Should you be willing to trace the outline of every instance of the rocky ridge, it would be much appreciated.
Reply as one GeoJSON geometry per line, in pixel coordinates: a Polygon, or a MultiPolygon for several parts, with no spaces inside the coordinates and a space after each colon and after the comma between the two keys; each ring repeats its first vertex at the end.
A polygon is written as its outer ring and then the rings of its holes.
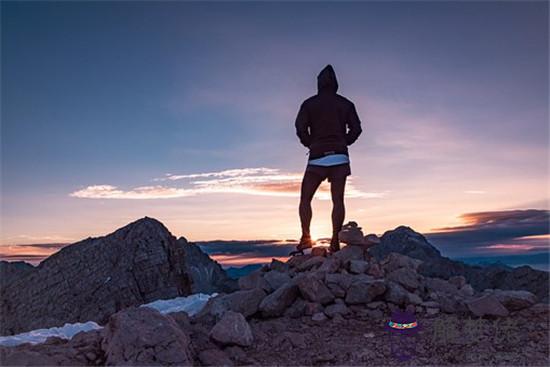
{"type": "Polygon", "coordinates": [[[235,288],[235,282],[229,279],[221,267],[184,238],[176,239],[160,221],[145,216],[105,236],[95,238],[91,237],[65,247],[37,265],[12,274],[0,290],[1,315],[0,324],[0,335],[10,335],[29,330],[62,325],[66,323],[93,321],[106,323],[111,315],[125,308],[161,299],[172,298],[199,292],[229,291],[235,288]]]}

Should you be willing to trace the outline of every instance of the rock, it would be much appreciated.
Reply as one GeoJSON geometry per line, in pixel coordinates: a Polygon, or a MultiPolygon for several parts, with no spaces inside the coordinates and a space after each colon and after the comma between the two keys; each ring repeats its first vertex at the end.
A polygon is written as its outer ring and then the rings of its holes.
{"type": "Polygon", "coordinates": [[[300,298],[298,298],[292,305],[285,310],[284,315],[291,318],[298,318],[304,315],[305,315],[306,307],[306,302],[300,298]]]}
{"type": "Polygon", "coordinates": [[[385,306],[385,302],[381,301],[375,301],[367,304],[366,306],[371,309],[385,309],[386,305],[385,306]]]}
{"type": "Polygon", "coordinates": [[[346,315],[350,313],[350,312],[349,308],[343,303],[337,303],[330,305],[325,308],[324,312],[328,317],[333,318],[335,314],[346,315]]]}
{"type": "Polygon", "coordinates": [[[335,253],[332,257],[338,259],[343,266],[347,266],[348,262],[352,260],[358,260],[365,261],[364,252],[363,247],[350,245],[346,246],[339,251],[335,253]]]}
{"type": "Polygon", "coordinates": [[[313,256],[309,254],[305,254],[307,255],[298,256],[294,256],[289,258],[286,263],[287,265],[288,263],[289,267],[294,268],[298,267],[298,266],[314,257],[315,256],[313,256]]]}
{"type": "Polygon", "coordinates": [[[485,295],[467,302],[467,306],[470,311],[475,315],[481,317],[485,315],[494,316],[507,316],[509,313],[506,308],[502,305],[496,297],[492,295],[485,295]]]}
{"type": "Polygon", "coordinates": [[[251,346],[254,340],[251,328],[242,314],[231,311],[227,311],[218,323],[214,326],[209,335],[215,341],[223,345],[230,345],[251,346]]]}
{"type": "Polygon", "coordinates": [[[388,279],[396,282],[403,286],[408,290],[413,291],[418,288],[420,284],[418,276],[416,272],[411,268],[400,268],[390,272],[386,277],[388,279]]]}
{"type": "Polygon", "coordinates": [[[313,315],[311,319],[316,322],[322,322],[326,320],[327,320],[327,318],[324,313],[320,312],[318,312],[313,315]]]}
{"type": "Polygon", "coordinates": [[[334,300],[334,296],[322,281],[318,280],[311,276],[303,277],[297,282],[300,292],[304,299],[314,302],[324,304],[330,303],[334,300]]]}
{"type": "Polygon", "coordinates": [[[328,258],[327,258],[317,270],[320,272],[333,273],[337,272],[339,270],[340,266],[340,260],[336,258],[332,257],[328,258]]]}
{"type": "Polygon", "coordinates": [[[489,292],[496,297],[508,311],[517,311],[531,306],[537,303],[537,299],[535,295],[529,291],[519,290],[504,290],[496,289],[489,292]]]}
{"type": "Polygon", "coordinates": [[[220,318],[225,312],[229,310],[243,314],[245,317],[249,317],[258,312],[260,303],[266,298],[266,292],[260,288],[256,288],[254,289],[237,291],[226,295],[220,295],[210,299],[209,300],[206,305],[196,317],[196,319],[208,314],[220,318]]]}
{"type": "Polygon", "coordinates": [[[372,262],[374,263],[370,263],[369,267],[367,270],[367,274],[375,277],[376,278],[383,278],[385,273],[384,272],[384,271],[380,264],[378,263],[372,262]]]}
{"type": "Polygon", "coordinates": [[[445,280],[439,278],[425,277],[424,280],[424,285],[430,290],[439,293],[454,294],[458,294],[458,290],[455,285],[445,280]]]}
{"type": "Polygon", "coordinates": [[[426,302],[422,302],[420,305],[425,307],[428,308],[439,308],[440,306],[438,302],[432,301],[424,301],[426,302]]]}
{"type": "Polygon", "coordinates": [[[327,253],[327,249],[326,247],[322,247],[318,246],[312,248],[311,253],[312,256],[319,256],[326,257],[327,253]]]}
{"type": "Polygon", "coordinates": [[[353,276],[352,276],[348,274],[337,273],[333,274],[326,274],[325,277],[325,283],[329,285],[330,287],[330,284],[335,284],[342,288],[343,290],[347,290],[350,286],[353,280],[353,276]]]}
{"type": "Polygon", "coordinates": [[[322,305],[320,303],[310,302],[305,302],[305,306],[304,313],[305,315],[310,316],[320,312],[322,313],[324,309],[322,305]]]}
{"type": "Polygon", "coordinates": [[[414,293],[408,293],[407,298],[408,296],[407,303],[415,305],[418,305],[422,303],[422,299],[421,297],[414,293]]]}
{"type": "Polygon", "coordinates": [[[108,323],[103,331],[103,339],[100,345],[105,354],[105,365],[127,365],[131,364],[154,365],[192,365],[192,358],[190,348],[190,340],[188,336],[177,324],[172,318],[163,316],[160,312],[153,309],[142,307],[132,307],[119,312],[111,316],[108,323]]]}
{"type": "Polygon", "coordinates": [[[331,293],[336,297],[342,298],[345,297],[346,293],[346,291],[341,287],[337,284],[333,283],[328,283],[327,286],[331,293]]]}
{"type": "Polygon", "coordinates": [[[408,257],[424,261],[436,258],[442,258],[439,250],[429,243],[423,235],[406,226],[400,226],[395,229],[384,233],[380,239],[381,240],[380,244],[372,247],[369,251],[378,259],[382,259],[392,252],[399,253],[408,257]]]}
{"type": "Polygon", "coordinates": [[[387,301],[397,305],[405,305],[409,298],[408,293],[401,285],[397,283],[392,281],[387,281],[387,288],[383,298],[387,301]]]}
{"type": "Polygon", "coordinates": [[[242,290],[262,289],[268,292],[272,289],[269,283],[263,277],[264,273],[259,269],[246,275],[239,278],[238,281],[239,288],[242,290]]]}
{"type": "Polygon", "coordinates": [[[375,234],[369,234],[364,237],[364,239],[366,244],[374,246],[375,245],[379,245],[381,242],[380,238],[375,234]]]}
{"type": "Polygon", "coordinates": [[[466,280],[464,276],[460,275],[456,276],[453,276],[448,279],[448,282],[454,285],[458,289],[462,288],[465,284],[466,286],[466,280]]]}
{"type": "Polygon", "coordinates": [[[269,267],[271,271],[272,270],[277,271],[284,273],[286,273],[288,272],[290,268],[289,264],[283,262],[276,259],[272,259],[272,261],[269,267]]]}
{"type": "Polygon", "coordinates": [[[355,282],[351,285],[347,291],[345,301],[348,304],[356,304],[367,303],[371,302],[374,298],[382,294],[386,291],[386,286],[385,281],[381,280],[375,280],[371,281],[363,281],[355,282]]]}
{"type": "Polygon", "coordinates": [[[263,299],[259,306],[259,309],[264,317],[276,317],[282,315],[287,307],[291,305],[296,299],[298,295],[299,291],[297,286],[291,282],[290,282],[282,286],[272,293],[263,299]]]}
{"type": "Polygon", "coordinates": [[[474,290],[470,284],[465,284],[463,287],[458,290],[459,294],[463,297],[470,297],[474,295],[474,290]]]}
{"type": "Polygon", "coordinates": [[[279,288],[283,285],[291,280],[291,278],[287,273],[283,273],[278,271],[270,271],[266,273],[265,272],[264,278],[272,289],[275,290],[279,288]]]}
{"type": "Polygon", "coordinates": [[[361,274],[365,273],[368,269],[370,264],[366,261],[360,260],[351,260],[349,263],[349,269],[351,273],[357,274],[361,274]]]}
{"type": "Polygon", "coordinates": [[[422,262],[422,261],[400,254],[401,253],[392,252],[385,257],[381,262],[382,267],[384,268],[386,272],[391,272],[400,268],[407,268],[411,269],[415,272],[417,271],[418,267],[422,262]]]}
{"type": "Polygon", "coordinates": [[[320,256],[316,256],[312,257],[308,260],[302,263],[296,267],[296,270],[301,272],[310,270],[317,267],[321,266],[322,264],[325,260],[325,258],[320,256]]]}
{"type": "Polygon", "coordinates": [[[198,354],[198,358],[202,365],[207,366],[232,366],[234,365],[230,358],[222,351],[219,349],[209,349],[202,351],[198,354]]]}
{"type": "Polygon", "coordinates": [[[340,242],[346,243],[348,245],[364,245],[365,241],[363,233],[360,226],[359,228],[356,222],[351,221],[344,225],[338,234],[338,239],[339,237],[340,242]]]}

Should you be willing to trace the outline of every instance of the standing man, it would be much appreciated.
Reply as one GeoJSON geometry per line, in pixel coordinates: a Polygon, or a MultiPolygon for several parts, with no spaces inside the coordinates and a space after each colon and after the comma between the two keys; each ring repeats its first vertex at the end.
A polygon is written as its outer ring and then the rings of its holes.
{"type": "Polygon", "coordinates": [[[331,195],[333,204],[332,217],[332,237],[330,247],[330,252],[337,252],[340,248],[338,234],[342,227],[345,218],[344,191],[347,176],[351,174],[349,155],[347,147],[354,143],[362,132],[361,123],[353,103],[346,98],[336,93],[339,87],[333,67],[329,64],[317,76],[318,93],[307,99],[301,104],[295,123],[296,133],[303,145],[309,149],[309,156],[301,187],[301,197],[299,207],[302,235],[296,250],[301,251],[314,245],[310,235],[310,226],[312,215],[311,202],[316,191],[320,184],[327,178],[331,185],[331,195]]]}

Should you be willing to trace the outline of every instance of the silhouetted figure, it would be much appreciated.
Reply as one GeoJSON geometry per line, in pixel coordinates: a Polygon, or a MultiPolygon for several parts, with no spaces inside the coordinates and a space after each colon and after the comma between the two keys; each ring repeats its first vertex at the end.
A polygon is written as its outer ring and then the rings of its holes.
{"type": "Polygon", "coordinates": [[[338,233],[341,229],[345,218],[344,193],[347,176],[351,174],[349,156],[347,147],[354,143],[362,132],[361,123],[353,103],[337,93],[338,85],[334,70],[332,65],[328,65],[317,75],[318,93],[304,101],[301,105],[295,122],[296,132],[302,144],[309,149],[309,156],[301,187],[301,196],[299,209],[302,231],[302,236],[297,249],[301,250],[314,246],[310,234],[310,226],[312,215],[311,202],[316,191],[320,184],[327,178],[330,183],[333,206],[332,215],[332,222],[333,230],[330,251],[339,251],[338,233]]]}

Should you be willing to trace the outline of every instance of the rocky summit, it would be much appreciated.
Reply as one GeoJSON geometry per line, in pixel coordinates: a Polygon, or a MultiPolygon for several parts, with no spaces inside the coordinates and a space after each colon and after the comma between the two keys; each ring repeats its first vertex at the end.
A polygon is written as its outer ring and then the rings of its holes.
{"type": "Polygon", "coordinates": [[[105,324],[111,315],[122,309],[160,299],[172,298],[199,292],[227,291],[233,288],[232,282],[218,264],[213,261],[196,246],[187,242],[184,238],[176,239],[160,221],[145,216],[103,237],[89,238],[65,247],[42,262],[36,267],[18,265],[17,268],[4,264],[2,273],[9,275],[2,283],[1,296],[1,316],[0,335],[9,335],[35,329],[62,325],[66,323],[93,321],[105,324]]]}
{"type": "MultiPolygon", "coordinates": [[[[44,343],[35,345],[25,344],[14,347],[0,347],[0,360],[7,365],[37,364],[60,365],[201,365],[205,366],[264,365],[399,365],[392,352],[389,333],[384,327],[395,311],[407,311],[414,315],[420,327],[413,362],[419,365],[548,365],[548,333],[549,307],[530,291],[490,288],[479,291],[462,275],[453,275],[447,278],[422,274],[424,260],[393,251],[375,256],[369,252],[389,239],[379,241],[370,234],[364,241],[347,232],[350,243],[334,254],[318,250],[302,256],[293,257],[284,262],[276,260],[239,279],[237,290],[225,292],[211,298],[200,312],[190,317],[184,312],[161,314],[155,310],[131,307],[120,310],[107,318],[102,329],[79,333],[70,340],[50,338],[44,343]]],[[[423,246],[422,237],[415,236],[411,242],[423,246]]],[[[408,241],[407,236],[396,236],[393,241],[408,241]]],[[[411,252],[416,254],[430,252],[429,248],[411,252]]]]}

